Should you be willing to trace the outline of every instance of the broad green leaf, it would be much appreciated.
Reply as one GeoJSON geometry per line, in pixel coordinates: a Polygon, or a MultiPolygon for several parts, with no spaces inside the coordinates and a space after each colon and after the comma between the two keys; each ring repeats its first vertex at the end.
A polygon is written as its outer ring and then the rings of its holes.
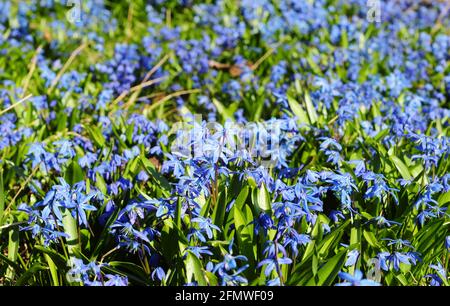
{"type": "Polygon", "coordinates": [[[66,208],[62,208],[61,212],[63,217],[63,224],[64,232],[69,236],[65,238],[70,259],[70,263],[72,264],[76,254],[79,250],[79,242],[78,229],[77,220],[72,216],[70,211],[66,208]]]}
{"type": "Polygon", "coordinates": [[[201,262],[200,261],[196,256],[189,252],[188,251],[187,256],[185,262],[186,268],[187,282],[191,282],[195,280],[201,286],[205,286],[208,284],[207,283],[201,262]]]}
{"type": "Polygon", "coordinates": [[[141,155],[140,158],[141,162],[148,174],[150,174],[152,180],[156,182],[161,188],[161,190],[164,195],[165,196],[169,196],[171,188],[170,184],[164,176],[160,174],[152,163],[143,155],[141,155]]]}
{"type": "Polygon", "coordinates": [[[129,278],[143,284],[150,284],[150,277],[146,273],[142,267],[131,262],[117,261],[112,261],[108,262],[108,266],[105,267],[105,270],[107,270],[109,265],[110,266],[114,268],[116,273],[120,271],[120,274],[124,274],[129,278]]]}
{"type": "Polygon", "coordinates": [[[85,128],[91,137],[91,139],[93,139],[95,143],[99,148],[103,148],[105,145],[105,139],[101,131],[98,127],[94,126],[85,126],[85,128]]]}
{"type": "Polygon", "coordinates": [[[450,202],[450,191],[448,191],[446,192],[441,194],[438,199],[438,202],[440,205],[441,206],[449,202],[450,202]]]}
{"type": "MultiPolygon", "coordinates": [[[[9,231],[9,233],[8,238],[9,236],[8,245],[8,259],[13,262],[16,262],[18,258],[19,240],[19,229],[16,227],[12,227],[9,231]]],[[[8,268],[6,275],[7,279],[12,279],[14,275],[14,270],[10,268],[8,268]]]]}
{"type": "Polygon", "coordinates": [[[235,225],[239,248],[242,252],[248,259],[251,264],[254,264],[254,260],[253,247],[254,245],[252,239],[252,233],[249,228],[248,224],[249,224],[241,210],[237,206],[233,206],[234,217],[235,225]]]}
{"type": "Polygon", "coordinates": [[[239,103],[232,103],[229,107],[225,107],[221,102],[214,98],[213,97],[212,101],[215,106],[216,106],[217,110],[221,116],[225,119],[233,118],[235,113],[239,106],[239,103]]]}
{"type": "Polygon", "coordinates": [[[224,191],[219,194],[219,198],[214,208],[214,211],[212,215],[213,220],[215,225],[216,225],[220,228],[221,228],[225,219],[226,206],[228,205],[227,200],[227,190],[225,187],[224,191]]]}
{"type": "Polygon", "coordinates": [[[321,70],[319,66],[316,63],[312,57],[312,52],[308,52],[308,56],[307,54],[306,59],[311,68],[311,69],[314,73],[315,74],[321,76],[323,75],[321,70]]]}
{"type": "Polygon", "coordinates": [[[258,211],[263,211],[267,213],[271,213],[271,202],[270,195],[264,183],[262,183],[260,188],[254,190],[253,202],[258,213],[260,212],[258,211]]]}
{"type": "Polygon", "coordinates": [[[408,286],[409,283],[406,278],[405,275],[401,274],[399,274],[395,276],[400,282],[403,286],[408,286]]]}
{"type": "Polygon", "coordinates": [[[305,111],[299,103],[289,96],[288,97],[288,102],[291,109],[293,113],[298,119],[299,122],[302,123],[308,124],[310,123],[309,120],[307,113],[305,111]]]}
{"type": "Polygon", "coordinates": [[[39,245],[35,245],[34,248],[38,251],[49,256],[53,261],[55,263],[59,270],[63,271],[68,268],[66,259],[60,254],[52,249],[47,247],[44,247],[39,245]]]}
{"type": "Polygon", "coordinates": [[[363,235],[365,239],[369,244],[370,245],[375,248],[379,248],[380,246],[380,244],[373,233],[373,232],[363,230],[363,235]]]}
{"type": "Polygon", "coordinates": [[[207,271],[205,271],[205,276],[207,281],[210,286],[215,286],[219,285],[219,283],[217,277],[214,273],[207,271]]]}
{"type": "Polygon", "coordinates": [[[248,186],[244,186],[240,192],[238,196],[235,201],[234,206],[236,206],[240,209],[242,209],[245,204],[245,202],[248,196],[249,187],[248,186]]]}
{"type": "Polygon", "coordinates": [[[323,257],[324,256],[334,249],[335,245],[336,247],[340,241],[342,236],[344,233],[344,229],[349,225],[350,221],[351,220],[346,220],[346,221],[333,231],[326,235],[325,237],[318,246],[318,252],[319,256],[323,257]]]}
{"type": "Polygon", "coordinates": [[[389,157],[390,158],[394,164],[401,175],[403,179],[409,180],[413,179],[412,178],[407,166],[397,157],[393,155],[389,157]]]}
{"type": "MultiPolygon", "coordinates": [[[[4,171],[0,170],[0,226],[4,225],[3,224],[3,215],[5,207],[6,198],[6,194],[4,189],[3,180],[3,172],[4,171]]],[[[1,233],[1,229],[0,231],[1,233]]]]}
{"type": "Polygon", "coordinates": [[[99,172],[96,172],[96,180],[95,184],[98,189],[102,192],[102,194],[106,195],[107,193],[107,186],[105,181],[102,176],[99,172]]]}
{"type": "Polygon", "coordinates": [[[334,256],[321,267],[317,273],[317,281],[313,278],[306,284],[309,286],[313,285],[324,286],[328,286],[333,285],[338,274],[341,270],[345,262],[347,251],[342,251],[334,256]]]}
{"type": "Polygon", "coordinates": [[[44,266],[38,262],[38,263],[33,264],[30,268],[25,271],[16,282],[16,286],[22,286],[26,284],[27,284],[28,280],[32,277],[37,273],[43,270],[46,270],[47,268],[48,267],[44,266]]]}
{"type": "Polygon", "coordinates": [[[318,118],[316,110],[311,100],[311,98],[308,91],[306,91],[304,96],[305,100],[306,107],[308,114],[310,123],[312,124],[316,123],[318,118]]]}

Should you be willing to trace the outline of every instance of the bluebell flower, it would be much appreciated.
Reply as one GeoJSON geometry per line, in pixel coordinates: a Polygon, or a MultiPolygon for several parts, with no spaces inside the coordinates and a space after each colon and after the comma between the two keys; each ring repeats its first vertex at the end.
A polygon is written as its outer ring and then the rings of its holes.
{"type": "Polygon", "coordinates": [[[342,207],[347,210],[351,213],[356,213],[352,206],[351,197],[353,190],[358,190],[352,179],[350,175],[346,173],[340,174],[329,172],[321,172],[321,179],[326,181],[326,182],[332,184],[329,188],[333,191],[335,191],[340,200],[342,207]]]}
{"type": "Polygon", "coordinates": [[[336,210],[332,210],[329,215],[329,217],[332,221],[336,223],[339,222],[339,219],[345,220],[346,219],[344,215],[341,211],[336,210]]]}
{"type": "Polygon", "coordinates": [[[258,217],[252,222],[255,224],[255,228],[254,229],[256,233],[260,233],[258,232],[262,229],[264,233],[267,233],[267,230],[275,228],[274,227],[274,223],[271,217],[267,214],[263,212],[261,212],[258,217]]]}
{"type": "Polygon", "coordinates": [[[400,263],[403,263],[409,265],[410,263],[410,257],[407,255],[399,252],[395,252],[391,254],[388,259],[390,263],[392,263],[395,270],[398,271],[400,268],[400,263]]]}
{"type": "Polygon", "coordinates": [[[185,249],[195,255],[198,259],[202,258],[202,254],[207,255],[213,255],[213,253],[207,248],[209,247],[203,246],[190,246],[185,249]]]}
{"type": "Polygon", "coordinates": [[[104,226],[107,222],[109,218],[110,218],[114,211],[116,206],[112,200],[111,200],[106,203],[105,208],[103,214],[99,216],[99,221],[102,226],[104,226]]]}
{"type": "Polygon", "coordinates": [[[166,275],[165,271],[160,267],[158,267],[152,272],[151,276],[153,280],[158,279],[159,281],[163,281],[165,279],[166,275]]]}
{"type": "Polygon", "coordinates": [[[447,279],[447,273],[446,269],[442,266],[442,264],[438,262],[436,265],[430,265],[429,267],[432,269],[436,271],[436,273],[429,274],[425,275],[425,278],[431,278],[430,284],[433,286],[441,286],[444,282],[442,281],[447,279]]]}
{"type": "Polygon", "coordinates": [[[107,278],[107,281],[104,282],[104,286],[128,286],[128,278],[125,276],[115,275],[111,274],[107,274],[106,273],[105,278],[107,278]]]}
{"type": "Polygon", "coordinates": [[[378,216],[372,219],[365,223],[369,223],[374,222],[380,227],[387,226],[385,227],[390,227],[394,225],[401,225],[401,223],[395,221],[389,220],[382,216],[378,216]]]}
{"type": "Polygon", "coordinates": [[[382,238],[382,240],[388,241],[387,245],[389,246],[393,245],[397,250],[401,249],[405,247],[412,248],[413,250],[413,246],[412,246],[410,241],[401,239],[400,239],[382,238]]]}
{"type": "Polygon", "coordinates": [[[432,280],[430,280],[430,285],[433,286],[442,286],[443,282],[440,276],[434,273],[432,273],[424,276],[424,278],[428,278],[432,280]]]}
{"type": "Polygon", "coordinates": [[[377,255],[378,260],[377,265],[377,269],[381,269],[385,271],[389,271],[389,266],[388,259],[390,255],[390,253],[388,252],[382,252],[378,254],[377,255]]]}
{"type": "Polygon", "coordinates": [[[345,266],[352,266],[356,263],[358,258],[360,254],[358,250],[356,249],[352,250],[347,254],[347,259],[344,265],[345,266]]]}
{"type": "Polygon", "coordinates": [[[265,277],[269,277],[273,271],[276,271],[276,267],[278,263],[278,265],[285,264],[291,264],[292,262],[293,261],[289,258],[286,257],[282,258],[276,258],[278,259],[272,258],[267,258],[258,263],[257,267],[255,268],[259,268],[265,265],[266,266],[264,271],[265,277]]]}
{"type": "Polygon", "coordinates": [[[349,274],[344,272],[339,272],[338,276],[346,282],[336,284],[336,286],[380,286],[380,284],[372,280],[364,279],[363,278],[363,273],[359,270],[355,270],[354,275],[349,274]]]}
{"type": "Polygon", "coordinates": [[[212,239],[213,235],[213,230],[215,230],[219,232],[221,231],[219,227],[213,224],[210,218],[204,218],[200,216],[199,216],[192,219],[191,222],[196,223],[197,223],[199,227],[202,231],[206,232],[208,238],[211,239],[212,239]]]}
{"type": "Polygon", "coordinates": [[[283,239],[283,243],[284,247],[290,246],[291,250],[292,250],[294,255],[297,256],[298,254],[298,246],[301,245],[305,246],[309,244],[311,240],[310,236],[306,234],[299,234],[294,228],[287,226],[284,228],[283,239]]]}
{"type": "Polygon", "coordinates": [[[367,183],[371,182],[371,186],[367,190],[365,194],[365,198],[372,198],[376,197],[381,201],[383,196],[387,194],[392,195],[396,203],[398,203],[398,199],[394,192],[399,190],[392,188],[387,185],[384,175],[380,174],[373,173],[372,171],[368,171],[362,175],[363,180],[367,183]]]}

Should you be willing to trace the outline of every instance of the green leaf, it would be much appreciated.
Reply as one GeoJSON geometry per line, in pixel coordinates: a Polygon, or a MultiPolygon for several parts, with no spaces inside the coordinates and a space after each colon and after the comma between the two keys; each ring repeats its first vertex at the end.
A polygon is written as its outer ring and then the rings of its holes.
{"type": "Polygon", "coordinates": [[[262,183],[260,187],[261,188],[255,189],[256,195],[253,200],[254,204],[256,204],[257,211],[261,210],[267,213],[271,213],[271,201],[269,193],[264,183],[262,183]]]}
{"type": "MultiPolygon", "coordinates": [[[[8,259],[13,262],[16,262],[18,257],[19,241],[19,231],[17,227],[12,227],[9,232],[8,253],[8,259]]],[[[6,276],[8,279],[12,279],[14,275],[14,271],[12,269],[8,269],[6,276]]]]}
{"type": "Polygon", "coordinates": [[[311,68],[311,69],[314,73],[315,74],[321,76],[323,75],[321,70],[319,66],[316,63],[312,57],[312,52],[308,52],[308,56],[307,54],[306,59],[311,68]]]}
{"type": "MultiPolygon", "coordinates": [[[[145,272],[143,268],[131,262],[115,261],[111,261],[107,264],[114,268],[119,270],[119,271],[127,276],[131,279],[133,279],[138,282],[144,284],[150,284],[150,278],[145,272]]],[[[105,267],[106,271],[107,267],[105,267]]]]}
{"type": "Polygon", "coordinates": [[[305,100],[306,107],[308,114],[310,123],[313,124],[316,122],[317,122],[318,116],[315,108],[312,102],[308,91],[306,91],[304,96],[305,100]]]}
{"type": "Polygon", "coordinates": [[[253,249],[252,233],[249,228],[248,223],[241,209],[237,208],[237,206],[233,206],[235,226],[237,235],[239,248],[242,252],[248,259],[251,265],[255,262],[254,258],[253,249]]]}
{"type": "Polygon", "coordinates": [[[326,264],[321,267],[317,273],[317,281],[315,278],[311,278],[307,285],[310,286],[318,285],[319,286],[329,286],[333,284],[338,274],[341,270],[345,262],[347,251],[342,251],[336,255],[326,262],[326,264]]]}
{"type": "Polygon", "coordinates": [[[4,171],[0,170],[0,226],[4,225],[3,224],[3,217],[5,206],[6,199],[6,195],[4,190],[3,179],[3,172],[4,171]]]}
{"type": "Polygon", "coordinates": [[[105,139],[99,128],[95,126],[85,126],[85,128],[91,137],[91,139],[93,139],[95,143],[99,148],[103,148],[105,144],[105,139]]]}
{"type": "Polygon", "coordinates": [[[400,282],[403,286],[408,286],[409,284],[409,283],[406,278],[405,275],[401,274],[397,274],[399,275],[395,275],[395,276],[400,282]]]}
{"type": "Polygon", "coordinates": [[[438,202],[440,205],[441,206],[449,202],[450,202],[450,191],[448,191],[444,193],[439,196],[438,201],[438,202]]]}
{"type": "Polygon", "coordinates": [[[215,276],[215,274],[208,271],[205,271],[205,275],[209,285],[214,286],[220,285],[219,284],[216,274],[215,276]]]}
{"type": "Polygon", "coordinates": [[[65,179],[68,184],[72,185],[76,183],[84,180],[84,176],[83,171],[78,163],[79,162],[72,161],[68,167],[68,168],[65,174],[65,179]]]}
{"type": "Polygon", "coordinates": [[[72,260],[78,252],[79,250],[79,244],[78,227],[77,222],[68,209],[64,208],[61,211],[63,218],[62,223],[63,221],[63,225],[64,231],[68,236],[69,237],[65,238],[70,259],[70,263],[72,263],[72,260]]]}
{"type": "Polygon", "coordinates": [[[170,184],[164,176],[160,174],[152,163],[143,155],[140,155],[140,160],[145,169],[148,173],[153,181],[157,183],[157,184],[161,189],[162,192],[164,196],[169,196],[171,188],[170,184]]]}
{"type": "Polygon", "coordinates": [[[312,258],[312,272],[314,276],[317,275],[318,269],[318,258],[316,254],[314,254],[312,258]]]}
{"type": "Polygon", "coordinates": [[[249,188],[248,186],[244,186],[237,197],[235,201],[234,206],[236,206],[240,209],[242,210],[248,196],[249,188]]]}
{"type": "Polygon", "coordinates": [[[227,203],[227,189],[225,188],[219,195],[219,199],[216,204],[213,211],[212,218],[214,222],[214,224],[221,228],[224,222],[227,203]]]}
{"type": "Polygon", "coordinates": [[[100,191],[105,195],[107,194],[107,187],[106,183],[103,178],[101,174],[98,172],[96,172],[96,180],[95,184],[100,191]]]}
{"type": "Polygon", "coordinates": [[[329,252],[333,250],[336,245],[340,242],[341,238],[344,233],[344,229],[349,225],[350,221],[351,220],[346,220],[346,221],[333,231],[330,233],[326,235],[326,236],[321,242],[318,246],[318,252],[319,256],[323,257],[326,256],[329,252]]]}
{"type": "Polygon", "coordinates": [[[57,265],[58,269],[63,270],[63,271],[68,268],[66,259],[60,254],[57,252],[49,248],[38,245],[35,245],[34,248],[38,251],[44,254],[47,254],[53,261],[56,265],[57,265]]]}
{"type": "Polygon", "coordinates": [[[197,257],[190,252],[188,252],[187,255],[185,262],[186,268],[187,281],[190,282],[196,280],[199,285],[201,286],[205,286],[208,284],[207,283],[201,262],[200,261],[197,257]]]}
{"type": "Polygon", "coordinates": [[[373,233],[373,232],[363,230],[363,235],[365,239],[369,244],[370,245],[375,248],[379,248],[380,246],[380,244],[373,233]]]}
{"type": "Polygon", "coordinates": [[[20,278],[17,280],[16,285],[16,286],[20,286],[25,285],[32,276],[37,273],[43,270],[46,270],[47,268],[47,267],[40,264],[40,263],[36,263],[30,267],[26,272],[22,274],[20,278]]]}
{"type": "Polygon", "coordinates": [[[410,180],[412,179],[411,175],[407,166],[397,157],[393,155],[389,157],[390,158],[401,175],[403,179],[410,180]]]}
{"type": "Polygon", "coordinates": [[[422,254],[429,254],[427,253],[434,248],[432,246],[443,245],[444,238],[448,231],[448,227],[443,226],[445,220],[438,220],[429,223],[422,228],[415,236],[413,241],[413,245],[416,246],[417,251],[422,254]]]}
{"type": "Polygon", "coordinates": [[[307,114],[300,104],[292,98],[293,97],[288,96],[288,102],[291,109],[293,113],[298,119],[299,123],[301,123],[310,124],[309,119],[307,114]]]}
{"type": "Polygon", "coordinates": [[[14,262],[7,257],[1,253],[0,254],[0,262],[5,262],[10,268],[14,269],[17,273],[23,270],[21,268],[16,262],[14,262]]]}
{"type": "Polygon", "coordinates": [[[235,113],[239,106],[239,103],[236,102],[231,104],[228,108],[224,106],[221,102],[214,98],[213,97],[212,101],[215,106],[216,106],[217,110],[221,116],[225,119],[233,118],[235,113]]]}
{"type": "Polygon", "coordinates": [[[182,201],[181,197],[178,197],[177,200],[177,204],[175,214],[175,219],[176,223],[175,223],[178,228],[181,228],[182,223],[181,219],[182,209],[182,201]]]}

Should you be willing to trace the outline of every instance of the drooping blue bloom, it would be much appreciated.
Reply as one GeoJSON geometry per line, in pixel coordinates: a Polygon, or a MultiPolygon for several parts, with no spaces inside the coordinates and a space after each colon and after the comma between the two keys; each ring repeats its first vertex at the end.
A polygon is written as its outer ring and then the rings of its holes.
{"type": "Polygon", "coordinates": [[[346,282],[336,284],[336,286],[380,286],[380,284],[372,280],[364,279],[363,278],[363,273],[359,270],[355,270],[354,275],[349,274],[344,272],[339,272],[338,276],[346,282]]]}
{"type": "Polygon", "coordinates": [[[165,271],[160,267],[158,267],[153,271],[151,276],[153,280],[158,279],[159,281],[163,281],[165,279],[166,275],[165,271]]]}
{"type": "Polygon", "coordinates": [[[389,220],[382,216],[378,216],[372,219],[365,223],[374,222],[380,227],[387,226],[385,227],[390,227],[394,225],[401,225],[401,223],[395,221],[389,220]]]}
{"type": "Polygon", "coordinates": [[[202,242],[206,242],[206,239],[203,234],[206,233],[208,239],[212,239],[213,237],[213,230],[220,232],[220,228],[213,224],[209,218],[204,218],[200,216],[199,216],[192,219],[191,222],[198,224],[199,229],[193,228],[191,228],[190,232],[187,236],[187,237],[189,241],[192,237],[196,237],[198,239],[202,242]]]}
{"type": "Polygon", "coordinates": [[[358,250],[356,249],[352,250],[347,254],[347,259],[344,265],[345,266],[353,266],[357,261],[360,254],[358,250]]]}
{"type": "Polygon", "coordinates": [[[105,276],[108,280],[104,282],[104,286],[128,286],[128,278],[125,276],[116,275],[110,274],[106,274],[105,276]]]}
{"type": "Polygon", "coordinates": [[[196,257],[200,259],[202,258],[202,254],[207,255],[213,255],[213,254],[209,249],[208,247],[204,246],[190,246],[185,249],[195,255],[196,257]]]}

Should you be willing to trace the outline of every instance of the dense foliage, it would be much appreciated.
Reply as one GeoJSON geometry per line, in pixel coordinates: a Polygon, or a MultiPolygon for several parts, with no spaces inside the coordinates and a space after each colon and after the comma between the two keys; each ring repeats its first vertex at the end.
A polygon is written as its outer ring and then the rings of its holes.
{"type": "Polygon", "coordinates": [[[284,0],[198,1],[116,1],[88,0],[79,11],[77,1],[38,0],[30,1],[0,0],[0,285],[428,285],[449,285],[450,243],[449,103],[450,81],[450,39],[449,6],[447,1],[284,0]]]}

